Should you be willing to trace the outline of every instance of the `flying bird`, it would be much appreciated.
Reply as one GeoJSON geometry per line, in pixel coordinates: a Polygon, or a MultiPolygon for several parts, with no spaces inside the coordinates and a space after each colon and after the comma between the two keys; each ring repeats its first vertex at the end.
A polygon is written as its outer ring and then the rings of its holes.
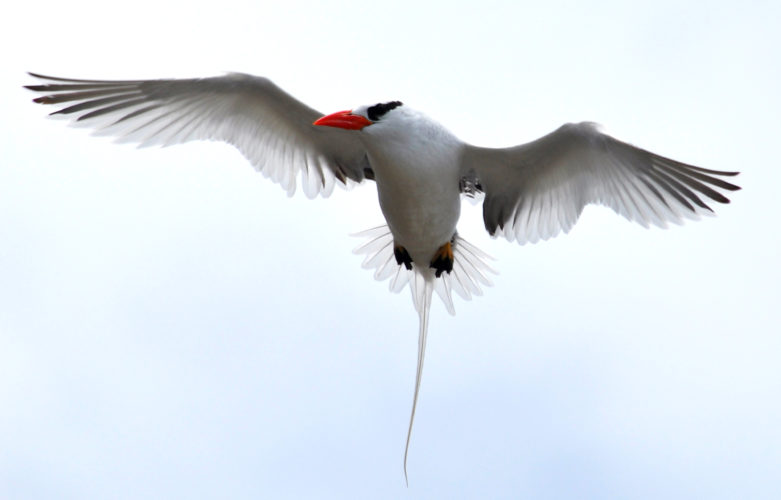
{"type": "Polygon", "coordinates": [[[730,202],[719,190],[734,191],[740,188],[722,179],[739,173],[704,169],[660,156],[606,135],[595,123],[569,123],[530,143],[504,148],[484,148],[461,141],[440,124],[399,101],[377,103],[325,115],[300,102],[266,78],[236,73],[211,78],[109,81],[59,78],[29,73],[44,83],[25,87],[42,95],[33,101],[59,107],[51,115],[60,115],[123,142],[165,146],[195,140],[219,140],[233,145],[261,172],[293,195],[299,183],[307,197],[328,196],[336,184],[347,186],[369,180],[376,182],[379,204],[387,224],[359,234],[369,240],[355,251],[365,255],[364,267],[375,269],[376,279],[390,279],[390,288],[397,292],[409,285],[420,322],[415,387],[404,453],[404,476],[420,386],[432,296],[435,290],[453,315],[452,291],[466,299],[482,293],[482,286],[490,286],[488,256],[457,234],[462,196],[482,200],[484,225],[490,235],[521,243],[542,241],[570,230],[587,204],[604,204],[631,221],[660,227],[713,213],[704,198],[720,203],[730,202]]]}

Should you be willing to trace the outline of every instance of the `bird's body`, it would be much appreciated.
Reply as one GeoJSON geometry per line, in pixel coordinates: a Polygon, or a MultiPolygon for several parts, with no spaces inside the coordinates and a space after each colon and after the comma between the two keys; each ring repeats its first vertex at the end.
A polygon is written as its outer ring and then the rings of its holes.
{"type": "Polygon", "coordinates": [[[374,174],[380,207],[394,238],[395,244],[406,249],[414,262],[430,263],[438,249],[454,237],[460,213],[461,203],[459,161],[463,150],[462,143],[443,127],[417,111],[403,107],[387,119],[367,128],[363,139],[374,174]]]}
{"type": "Polygon", "coordinates": [[[220,140],[236,146],[258,170],[293,194],[299,182],[307,196],[328,195],[337,182],[347,185],[368,179],[376,181],[379,203],[388,225],[362,233],[370,240],[355,251],[367,255],[363,266],[376,269],[375,278],[390,279],[391,290],[398,291],[409,283],[420,322],[415,390],[405,453],[405,465],[421,377],[432,293],[436,291],[453,314],[452,291],[467,299],[481,293],[481,285],[489,285],[487,256],[456,235],[462,196],[483,197],[483,217],[488,233],[522,243],[539,241],[570,230],[587,204],[605,204],[631,221],[662,226],[713,212],[701,196],[723,204],[730,201],[718,191],[740,189],[721,178],[738,173],[703,169],[666,158],[609,137],[591,123],[568,124],[535,141],[508,148],[489,149],[465,144],[432,119],[395,100],[324,116],[285,93],[266,78],[235,74],[203,79],[110,81],[63,79],[32,74],[47,83],[27,87],[43,94],[34,101],[61,106],[54,114],[74,117],[74,121],[95,128],[98,132],[143,145],[167,145],[199,139],[220,140]]]}

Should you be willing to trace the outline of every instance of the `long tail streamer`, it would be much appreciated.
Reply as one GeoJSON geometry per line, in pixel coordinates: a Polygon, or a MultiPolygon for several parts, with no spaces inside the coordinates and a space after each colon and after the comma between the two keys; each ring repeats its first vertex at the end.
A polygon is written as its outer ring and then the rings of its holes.
{"type": "Polygon", "coordinates": [[[453,246],[454,256],[454,266],[452,272],[436,278],[433,270],[425,267],[418,267],[413,262],[413,270],[408,270],[397,263],[393,251],[393,236],[387,226],[381,226],[353,235],[370,240],[355,249],[353,253],[365,255],[362,267],[375,270],[374,277],[380,281],[390,279],[389,288],[397,294],[409,284],[414,305],[419,317],[418,352],[414,394],[404,453],[404,476],[407,481],[407,461],[411,436],[420,388],[425,355],[429,318],[433,292],[436,291],[450,314],[456,314],[452,298],[453,291],[466,300],[470,300],[473,295],[482,296],[482,286],[491,286],[492,283],[488,277],[489,273],[497,274],[487,263],[491,257],[463,239],[456,235],[453,246]]]}
{"type": "Polygon", "coordinates": [[[407,458],[418,398],[421,382],[426,347],[429,316],[433,291],[434,287],[433,282],[435,278],[433,272],[429,273],[416,272],[411,283],[413,298],[419,319],[418,351],[414,393],[413,400],[405,446],[404,459],[403,463],[405,480],[408,485],[407,466],[407,458]]]}

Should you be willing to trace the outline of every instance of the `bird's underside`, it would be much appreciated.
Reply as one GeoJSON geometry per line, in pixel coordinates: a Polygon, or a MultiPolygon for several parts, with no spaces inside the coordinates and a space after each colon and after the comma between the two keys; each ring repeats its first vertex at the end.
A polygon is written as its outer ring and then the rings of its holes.
{"type": "Polygon", "coordinates": [[[738,174],[693,166],[655,154],[608,136],[592,123],[568,124],[535,141],[507,148],[483,148],[463,143],[435,121],[395,100],[324,116],[283,91],[266,78],[234,73],[212,78],[114,81],[68,79],[30,74],[43,82],[26,88],[41,94],[33,101],[58,108],[51,115],[71,118],[73,123],[93,128],[98,133],[143,146],[176,144],[196,140],[219,140],[235,146],[257,170],[293,194],[299,184],[307,196],[328,196],[336,184],[347,186],[369,179],[376,182],[381,206],[388,224],[358,234],[368,240],[354,251],[365,256],[363,266],[375,270],[375,278],[388,281],[396,293],[409,284],[420,321],[416,382],[404,458],[404,471],[421,378],[432,292],[437,292],[450,313],[454,313],[452,291],[468,300],[490,284],[488,256],[454,232],[460,211],[459,195],[483,198],[483,219],[488,233],[522,243],[548,239],[572,228],[586,204],[602,204],[631,221],[662,227],[713,213],[706,200],[729,203],[722,192],[740,189],[723,179],[738,174]]]}

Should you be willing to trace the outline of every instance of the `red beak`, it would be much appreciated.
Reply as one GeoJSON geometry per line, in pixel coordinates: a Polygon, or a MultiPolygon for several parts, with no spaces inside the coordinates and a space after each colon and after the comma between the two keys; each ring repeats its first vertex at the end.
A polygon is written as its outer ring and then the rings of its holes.
{"type": "Polygon", "coordinates": [[[351,130],[359,130],[367,126],[372,124],[372,122],[363,116],[352,114],[351,110],[344,110],[320,118],[313,123],[313,125],[334,127],[351,130]]]}

